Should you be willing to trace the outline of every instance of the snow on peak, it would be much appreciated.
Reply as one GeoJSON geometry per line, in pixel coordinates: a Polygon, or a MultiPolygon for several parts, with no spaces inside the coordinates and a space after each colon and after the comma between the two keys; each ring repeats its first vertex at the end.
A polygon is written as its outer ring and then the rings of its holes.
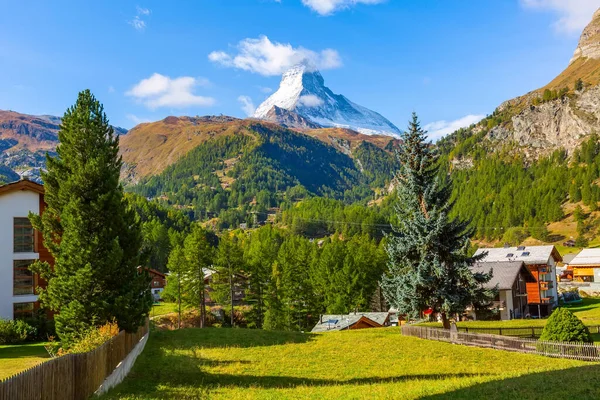
{"type": "Polygon", "coordinates": [[[269,111],[275,106],[295,113],[325,127],[339,127],[348,128],[364,134],[383,134],[398,137],[401,131],[388,120],[379,114],[352,102],[342,95],[335,94],[325,86],[323,77],[316,69],[306,64],[298,64],[285,72],[282,77],[279,89],[261,104],[256,110],[253,117],[263,119],[269,119],[269,111]]]}

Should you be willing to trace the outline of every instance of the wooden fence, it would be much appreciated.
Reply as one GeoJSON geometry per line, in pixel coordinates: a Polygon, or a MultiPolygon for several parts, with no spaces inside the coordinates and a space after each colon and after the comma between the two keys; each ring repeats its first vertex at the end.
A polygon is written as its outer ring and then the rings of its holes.
{"type": "Polygon", "coordinates": [[[0,382],[0,400],[84,400],[92,396],[104,381],[147,333],[149,329],[148,322],[144,326],[139,328],[136,333],[127,333],[122,331],[116,336],[92,351],[84,353],[66,355],[61,357],[55,358],[19,373],[0,382]]]}
{"type": "MultiPolygon", "coordinates": [[[[543,326],[535,327],[516,327],[504,328],[500,327],[496,328],[472,327],[458,326],[458,332],[475,333],[492,334],[504,336],[510,336],[526,338],[539,338],[541,335],[544,328],[543,326]]],[[[588,326],[590,333],[600,333],[600,324],[595,326],[588,326]]]]}
{"type": "Polygon", "coordinates": [[[573,359],[585,361],[600,361],[600,347],[592,344],[580,343],[552,342],[539,341],[534,339],[513,337],[479,333],[455,332],[448,330],[418,326],[404,325],[401,329],[403,335],[416,337],[424,339],[434,340],[457,344],[525,353],[534,354],[552,357],[573,359]]]}

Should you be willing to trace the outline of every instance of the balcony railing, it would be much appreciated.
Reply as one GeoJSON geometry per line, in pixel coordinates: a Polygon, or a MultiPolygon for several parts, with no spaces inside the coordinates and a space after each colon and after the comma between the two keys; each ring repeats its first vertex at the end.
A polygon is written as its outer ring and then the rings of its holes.
{"type": "Polygon", "coordinates": [[[550,304],[554,302],[554,298],[553,296],[549,296],[541,299],[541,303],[544,304],[550,304]]]}
{"type": "Polygon", "coordinates": [[[553,288],[554,288],[553,281],[540,281],[540,286],[541,290],[549,290],[553,288]]]}

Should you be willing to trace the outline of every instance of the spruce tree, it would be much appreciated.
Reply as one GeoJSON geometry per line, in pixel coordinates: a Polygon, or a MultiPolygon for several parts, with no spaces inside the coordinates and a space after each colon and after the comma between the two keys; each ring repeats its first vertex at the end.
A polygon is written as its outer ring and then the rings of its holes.
{"type": "Polygon", "coordinates": [[[142,239],[139,219],[124,198],[119,178],[122,161],[118,154],[119,142],[100,104],[87,89],[79,94],[76,104],[67,110],[62,120],[58,136],[57,157],[47,155],[47,172],[42,173],[47,207],[42,216],[30,215],[34,227],[42,232],[45,245],[54,257],[55,264],[39,263],[34,267],[48,283],[47,288],[39,291],[43,306],[55,312],[56,329],[61,341],[67,344],[77,339],[86,329],[115,320],[120,328],[132,332],[144,323],[152,303],[147,272],[138,270],[142,239]]]}
{"type": "Polygon", "coordinates": [[[451,187],[446,177],[439,173],[438,156],[431,144],[426,141],[426,133],[420,126],[417,115],[413,113],[412,121],[402,136],[402,143],[397,153],[400,168],[395,175],[397,184],[396,222],[393,226],[393,233],[389,235],[386,249],[389,257],[388,272],[383,275],[381,285],[385,298],[390,305],[403,313],[413,316],[428,308],[440,314],[445,328],[450,326],[449,318],[454,314],[463,312],[467,306],[488,301],[493,294],[481,286],[491,279],[491,274],[473,274],[469,267],[478,260],[468,255],[471,233],[468,222],[449,217],[453,204],[451,200],[451,187]]]}

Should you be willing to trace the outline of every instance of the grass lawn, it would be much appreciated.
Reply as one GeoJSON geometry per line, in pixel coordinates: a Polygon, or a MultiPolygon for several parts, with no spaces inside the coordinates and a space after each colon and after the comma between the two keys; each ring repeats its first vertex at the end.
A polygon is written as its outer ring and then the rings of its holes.
{"type": "MultiPolygon", "coordinates": [[[[150,316],[151,317],[163,315],[171,313],[174,313],[178,311],[178,304],[176,303],[159,302],[154,304],[151,311],[150,316]]],[[[182,305],[182,307],[182,312],[184,309],[182,305]]]]}
{"type": "Polygon", "coordinates": [[[50,358],[50,357],[44,347],[45,343],[33,343],[35,344],[15,345],[0,345],[0,380],[7,378],[19,372],[34,366],[45,361],[50,358]]]}
{"type": "Polygon", "coordinates": [[[144,351],[137,360],[132,371],[123,383],[105,395],[102,399],[161,399],[168,398],[265,399],[300,398],[327,399],[370,398],[435,399],[526,399],[530,398],[559,399],[596,399],[600,397],[600,365],[575,361],[455,345],[400,336],[398,328],[387,328],[311,334],[238,329],[191,329],[176,331],[153,331],[144,351]]]}

